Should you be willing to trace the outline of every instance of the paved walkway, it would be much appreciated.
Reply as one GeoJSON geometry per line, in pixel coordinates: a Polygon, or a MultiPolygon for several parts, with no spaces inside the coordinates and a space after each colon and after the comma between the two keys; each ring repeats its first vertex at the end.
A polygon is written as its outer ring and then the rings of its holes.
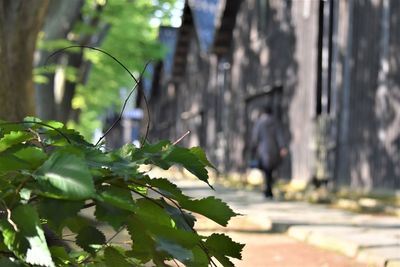
{"type": "MultiPolygon", "coordinates": [[[[210,195],[214,195],[228,203],[235,211],[244,215],[232,219],[228,227],[228,231],[257,232],[283,232],[301,241],[323,248],[336,251],[355,259],[360,262],[364,262],[373,266],[384,267],[400,267],[400,218],[396,217],[359,214],[331,208],[325,205],[310,204],[302,202],[291,202],[269,201],[264,199],[261,194],[248,191],[228,189],[221,186],[215,186],[215,191],[210,190],[204,183],[187,180],[180,180],[175,182],[189,195],[195,197],[204,197],[210,195]]],[[[207,230],[222,229],[216,224],[209,223],[200,225],[207,230]]]]}
{"type": "Polygon", "coordinates": [[[319,248],[294,239],[284,234],[229,232],[228,235],[236,241],[246,244],[242,253],[242,260],[232,260],[236,267],[372,267],[364,263],[360,263],[351,258],[345,256],[338,253],[319,248]]]}

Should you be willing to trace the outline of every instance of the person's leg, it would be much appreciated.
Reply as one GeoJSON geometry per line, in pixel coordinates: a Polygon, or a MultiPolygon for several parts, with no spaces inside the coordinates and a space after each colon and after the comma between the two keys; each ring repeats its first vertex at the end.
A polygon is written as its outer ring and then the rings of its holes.
{"type": "Polygon", "coordinates": [[[274,197],[273,196],[272,189],[273,183],[272,170],[268,169],[264,169],[265,179],[265,188],[264,193],[265,197],[270,198],[274,197]]]}

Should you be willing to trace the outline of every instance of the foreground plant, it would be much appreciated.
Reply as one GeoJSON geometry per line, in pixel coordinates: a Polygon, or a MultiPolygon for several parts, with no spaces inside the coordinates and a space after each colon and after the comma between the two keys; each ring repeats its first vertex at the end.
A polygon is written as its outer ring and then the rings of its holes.
{"type": "Polygon", "coordinates": [[[192,213],[200,214],[225,227],[232,216],[237,215],[222,201],[213,197],[193,199],[183,193],[175,184],[164,178],[150,178],[147,173],[139,170],[140,165],[152,165],[167,169],[176,164],[181,165],[201,180],[208,184],[207,167],[212,167],[202,150],[197,147],[189,149],[177,146],[165,141],[155,144],[146,144],[139,148],[129,145],[117,150],[104,152],[99,147],[86,142],[78,132],[67,128],[59,122],[42,122],[35,118],[28,118],[21,122],[0,122],[0,266],[139,266],[147,264],[158,266],[180,265],[193,266],[216,266],[216,260],[224,266],[233,266],[229,258],[241,258],[242,244],[236,243],[224,234],[199,235],[194,229],[195,219],[192,213]],[[127,242],[113,242],[116,236],[126,229],[127,242]],[[94,215],[90,215],[90,210],[94,210],[94,215]]]}

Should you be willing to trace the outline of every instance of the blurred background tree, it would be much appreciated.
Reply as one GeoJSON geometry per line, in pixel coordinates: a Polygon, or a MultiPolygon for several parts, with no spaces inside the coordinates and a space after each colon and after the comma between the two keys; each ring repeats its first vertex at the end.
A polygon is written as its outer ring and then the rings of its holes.
{"type": "Polygon", "coordinates": [[[28,114],[32,114],[34,109],[33,100],[32,65],[36,39],[38,33],[44,20],[48,4],[48,0],[34,0],[30,1],[18,0],[2,0],[0,3],[0,99],[0,118],[10,120],[19,120],[28,114]]]}
{"type": "Polygon", "coordinates": [[[132,73],[138,77],[147,61],[160,59],[165,51],[157,41],[157,32],[159,23],[170,24],[173,13],[177,11],[174,0],[138,0],[134,1],[126,0],[115,0],[111,1],[101,0],[54,0],[50,2],[42,33],[39,34],[35,73],[36,91],[35,90],[37,115],[43,119],[55,119],[66,122],[80,130],[89,139],[94,129],[101,126],[100,116],[112,107],[119,108],[122,103],[119,92],[121,88],[133,89],[134,82],[126,72],[110,58],[100,53],[86,49],[68,49],[49,58],[51,54],[58,50],[71,45],[80,45],[98,47],[106,51],[123,62],[132,73]]]}

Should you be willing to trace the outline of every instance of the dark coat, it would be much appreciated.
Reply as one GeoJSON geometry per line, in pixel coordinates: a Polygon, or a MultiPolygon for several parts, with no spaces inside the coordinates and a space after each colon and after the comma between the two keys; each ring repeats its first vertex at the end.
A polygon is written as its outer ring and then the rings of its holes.
{"type": "Polygon", "coordinates": [[[281,160],[280,151],[284,146],[284,141],[283,134],[281,130],[280,126],[276,119],[273,116],[263,113],[255,123],[252,134],[251,144],[253,155],[255,155],[259,161],[260,167],[264,169],[275,169],[280,164],[281,160]]]}

